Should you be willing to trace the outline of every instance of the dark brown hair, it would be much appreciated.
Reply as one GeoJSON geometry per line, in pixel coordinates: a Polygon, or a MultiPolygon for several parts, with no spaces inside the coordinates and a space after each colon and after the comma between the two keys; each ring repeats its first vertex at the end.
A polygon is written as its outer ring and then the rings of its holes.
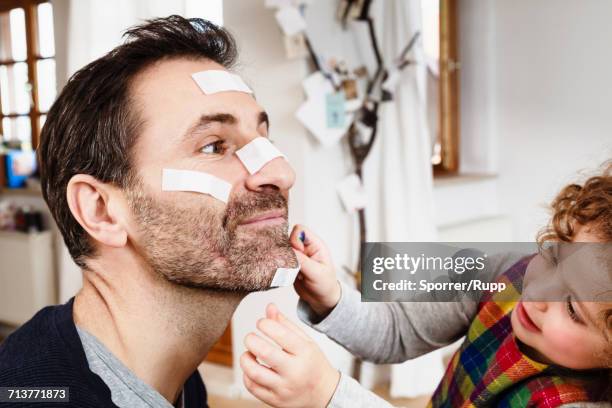
{"type": "Polygon", "coordinates": [[[125,42],[102,57],[88,64],[72,76],[49,111],[41,136],[41,142],[37,151],[43,195],[62,234],[71,256],[79,266],[86,268],[85,258],[94,255],[94,248],[86,232],[72,215],[67,202],[66,189],[69,181],[75,174],[88,174],[102,182],[111,183],[122,188],[129,188],[132,171],[130,152],[137,136],[140,120],[130,96],[130,84],[136,75],[155,62],[176,58],[207,59],[218,63],[229,69],[235,63],[237,51],[234,39],[228,31],[202,19],[187,19],[174,15],[169,17],[151,20],[127,30],[124,35],[125,42]]]}

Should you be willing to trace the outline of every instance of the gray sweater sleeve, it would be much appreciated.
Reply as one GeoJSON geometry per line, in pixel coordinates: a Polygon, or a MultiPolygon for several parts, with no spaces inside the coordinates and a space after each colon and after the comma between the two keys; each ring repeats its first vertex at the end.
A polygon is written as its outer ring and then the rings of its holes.
{"type": "MultiPolygon", "coordinates": [[[[323,333],[361,359],[378,363],[398,363],[415,358],[449,344],[462,337],[466,332],[477,311],[477,303],[466,296],[462,302],[391,302],[387,303],[369,302],[362,303],[359,292],[342,284],[341,298],[335,308],[321,320],[303,299],[298,302],[298,315],[306,324],[323,333]]],[[[494,273],[500,274],[521,258],[521,253],[493,255],[490,260],[494,273]]]]}
{"type": "Polygon", "coordinates": [[[424,302],[402,303],[398,302],[384,303],[362,303],[359,292],[341,283],[342,292],[339,304],[322,320],[317,322],[317,316],[305,302],[300,300],[298,304],[298,317],[313,328],[323,333],[361,359],[381,364],[402,362],[419,356],[448,344],[464,335],[476,310],[476,304],[443,302],[438,303],[424,302]]]}

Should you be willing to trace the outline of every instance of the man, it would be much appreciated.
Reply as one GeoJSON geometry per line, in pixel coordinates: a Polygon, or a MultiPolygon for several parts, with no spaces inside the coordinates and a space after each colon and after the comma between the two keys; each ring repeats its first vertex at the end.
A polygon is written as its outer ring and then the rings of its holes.
{"type": "Polygon", "coordinates": [[[204,20],[172,16],[129,29],[125,43],[77,72],[69,81],[47,116],[38,152],[43,193],[74,261],[83,269],[83,288],[65,305],[45,308],[0,346],[0,387],[69,387],[69,406],[88,407],[124,406],[135,407],[206,407],[206,393],[196,368],[225,329],[237,305],[248,292],[269,289],[277,267],[295,267],[297,263],[287,238],[287,199],[295,173],[281,156],[268,161],[252,174],[234,153],[257,138],[268,138],[268,117],[250,93],[227,88],[206,93],[191,75],[221,70],[226,79],[237,53],[230,33],[204,20]],[[162,188],[165,168],[199,172],[232,188],[226,203],[213,195],[162,188]]]}

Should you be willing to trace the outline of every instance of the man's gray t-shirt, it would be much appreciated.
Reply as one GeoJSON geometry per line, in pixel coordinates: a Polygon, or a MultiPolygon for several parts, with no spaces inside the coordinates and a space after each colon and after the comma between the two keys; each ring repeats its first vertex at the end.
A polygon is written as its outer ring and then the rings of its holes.
{"type": "MultiPolygon", "coordinates": [[[[174,408],[172,404],[161,395],[161,394],[141,380],[133,373],[116,357],[94,336],[83,329],[77,326],[77,331],[82,343],[90,369],[99,376],[100,376],[110,389],[113,403],[119,407],[140,408],[174,408]]],[[[184,407],[183,396],[182,392],[176,407],[180,408],[184,407]]]]}

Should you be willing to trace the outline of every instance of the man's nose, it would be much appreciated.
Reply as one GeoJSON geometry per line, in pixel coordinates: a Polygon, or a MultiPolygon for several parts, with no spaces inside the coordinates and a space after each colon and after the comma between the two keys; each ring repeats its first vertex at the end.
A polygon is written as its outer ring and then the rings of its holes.
{"type": "Polygon", "coordinates": [[[278,157],[265,164],[259,171],[254,174],[248,176],[246,180],[246,186],[249,190],[258,192],[263,190],[267,187],[273,187],[281,191],[288,191],[293,185],[295,181],[295,172],[287,160],[281,157],[278,157]]]}

